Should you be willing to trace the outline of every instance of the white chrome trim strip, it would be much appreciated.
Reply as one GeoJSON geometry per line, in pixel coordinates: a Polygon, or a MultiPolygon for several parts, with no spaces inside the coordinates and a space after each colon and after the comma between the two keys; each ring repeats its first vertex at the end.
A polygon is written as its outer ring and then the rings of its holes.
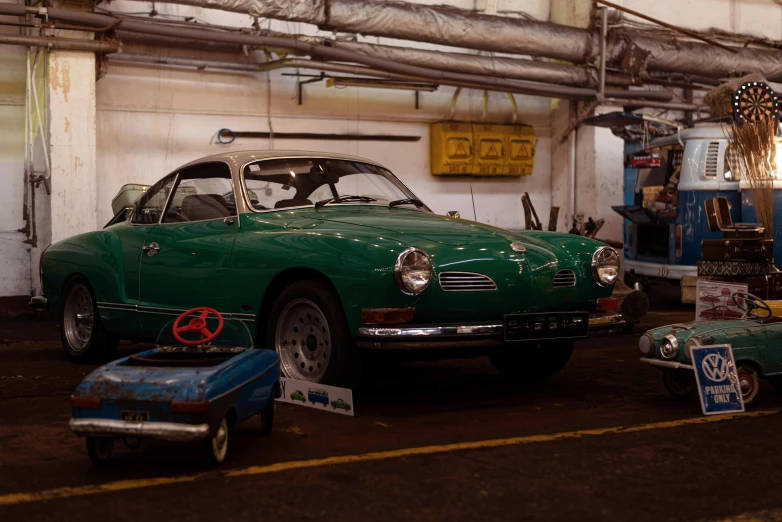
{"type": "Polygon", "coordinates": [[[174,441],[190,441],[203,440],[209,436],[209,424],[192,425],[186,424],[163,422],[134,422],[109,419],[83,418],[76,419],[72,418],[69,423],[70,430],[79,435],[117,435],[146,437],[174,441]]]}

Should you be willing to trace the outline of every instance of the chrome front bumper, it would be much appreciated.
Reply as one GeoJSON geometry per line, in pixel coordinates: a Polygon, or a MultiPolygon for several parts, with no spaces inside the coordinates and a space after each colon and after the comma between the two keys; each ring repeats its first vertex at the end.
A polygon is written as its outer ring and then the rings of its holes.
{"type": "Polygon", "coordinates": [[[671,361],[665,361],[657,359],[641,358],[640,361],[651,365],[663,368],[671,369],[675,369],[694,370],[693,366],[687,364],[671,361]]]}
{"type": "Polygon", "coordinates": [[[135,422],[107,419],[81,418],[70,420],[69,427],[75,434],[83,436],[120,436],[143,437],[182,442],[203,440],[209,436],[209,424],[194,425],[162,422],[135,422]]]}
{"type": "MultiPolygon", "coordinates": [[[[361,327],[357,332],[357,344],[359,348],[380,349],[414,349],[447,348],[491,347],[504,345],[504,325],[500,323],[484,323],[486,324],[463,325],[421,326],[361,327]]],[[[620,313],[596,313],[589,316],[589,333],[604,332],[615,332],[627,325],[620,313]]]]}

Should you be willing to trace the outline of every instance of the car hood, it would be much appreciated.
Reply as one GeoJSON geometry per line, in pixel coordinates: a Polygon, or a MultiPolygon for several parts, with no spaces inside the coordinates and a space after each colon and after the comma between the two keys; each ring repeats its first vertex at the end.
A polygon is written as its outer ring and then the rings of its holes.
{"type": "Polygon", "coordinates": [[[685,340],[694,337],[698,337],[702,344],[709,344],[713,342],[724,342],[726,336],[731,335],[737,331],[741,332],[762,326],[759,322],[752,320],[717,320],[713,321],[700,321],[670,325],[657,328],[649,332],[656,338],[660,338],[667,334],[674,333],[678,339],[685,340]]]}
{"type": "Polygon", "coordinates": [[[399,236],[410,236],[447,245],[458,246],[495,239],[512,240],[522,239],[505,230],[474,222],[407,209],[364,206],[357,213],[357,206],[336,206],[322,208],[307,215],[309,217],[321,220],[370,228],[384,231],[399,236]]]}

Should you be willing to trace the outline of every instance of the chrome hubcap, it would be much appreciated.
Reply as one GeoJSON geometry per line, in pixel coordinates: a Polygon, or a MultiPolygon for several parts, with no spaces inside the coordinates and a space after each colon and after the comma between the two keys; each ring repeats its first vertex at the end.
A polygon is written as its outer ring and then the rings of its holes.
{"type": "Polygon", "coordinates": [[[746,375],[740,375],[739,380],[742,395],[746,396],[752,391],[753,385],[750,377],[746,375]]]}
{"type": "Polygon", "coordinates": [[[283,310],[277,325],[275,339],[275,347],[280,356],[282,368],[287,377],[313,382],[319,382],[325,375],[331,355],[331,337],[328,323],[323,313],[317,305],[308,299],[296,299],[288,304],[283,310]]]}
{"type": "Polygon", "coordinates": [[[88,289],[84,285],[78,284],[71,288],[66,300],[63,317],[63,325],[66,338],[73,352],[79,352],[84,350],[90,339],[93,329],[94,322],[93,309],[93,301],[88,289]]]}

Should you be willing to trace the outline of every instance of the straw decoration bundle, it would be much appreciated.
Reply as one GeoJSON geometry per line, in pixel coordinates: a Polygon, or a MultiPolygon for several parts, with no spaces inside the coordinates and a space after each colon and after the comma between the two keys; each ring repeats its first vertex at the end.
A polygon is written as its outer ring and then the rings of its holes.
{"type": "Polygon", "coordinates": [[[743,179],[747,180],[750,187],[749,191],[754,205],[758,221],[765,230],[765,237],[769,239],[773,238],[773,179],[771,172],[775,163],[775,148],[774,139],[776,127],[776,122],[772,119],[762,121],[751,124],[740,122],[734,122],[728,133],[729,141],[734,150],[729,166],[734,172],[738,171],[743,179]]]}

